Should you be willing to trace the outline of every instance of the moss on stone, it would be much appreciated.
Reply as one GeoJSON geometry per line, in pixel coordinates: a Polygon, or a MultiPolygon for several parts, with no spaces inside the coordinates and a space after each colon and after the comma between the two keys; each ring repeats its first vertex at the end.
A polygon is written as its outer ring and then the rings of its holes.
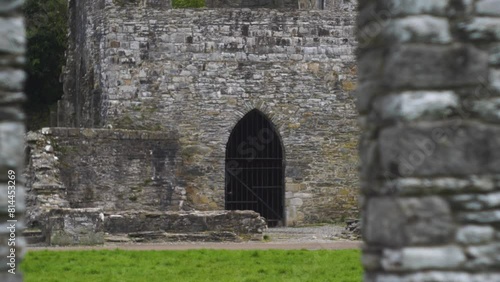
{"type": "Polygon", "coordinates": [[[148,122],[152,119],[147,115],[142,112],[136,117],[132,117],[129,115],[125,115],[119,119],[115,119],[112,123],[116,129],[142,130],[153,131],[163,131],[165,128],[161,124],[154,122],[148,122]]]}
{"type": "Polygon", "coordinates": [[[356,85],[355,82],[349,80],[345,80],[341,82],[341,86],[344,91],[352,91],[356,89],[356,85]]]}
{"type": "Polygon", "coordinates": [[[134,4],[139,3],[139,0],[113,0],[113,4],[120,6],[123,6],[127,4],[134,4]]]}
{"type": "Polygon", "coordinates": [[[205,0],[172,0],[172,7],[175,8],[200,8],[205,7],[205,0]]]}

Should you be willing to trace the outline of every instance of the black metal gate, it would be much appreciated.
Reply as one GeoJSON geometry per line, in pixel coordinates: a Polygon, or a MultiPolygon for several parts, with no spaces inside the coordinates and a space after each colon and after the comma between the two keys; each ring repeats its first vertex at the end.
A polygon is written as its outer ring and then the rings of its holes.
{"type": "Polygon", "coordinates": [[[230,210],[253,210],[265,217],[269,227],[283,224],[284,202],[283,149],[279,138],[271,122],[259,110],[252,110],[239,121],[231,133],[226,150],[226,168],[225,209],[230,210]]]}

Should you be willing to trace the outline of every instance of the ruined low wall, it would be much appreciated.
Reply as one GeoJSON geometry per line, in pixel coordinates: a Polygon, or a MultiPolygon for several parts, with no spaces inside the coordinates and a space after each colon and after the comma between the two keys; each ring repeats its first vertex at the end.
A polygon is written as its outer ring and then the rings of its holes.
{"type": "Polygon", "coordinates": [[[28,170],[30,214],[39,205],[44,204],[47,210],[53,208],[101,208],[106,211],[115,210],[179,210],[183,208],[184,193],[175,178],[177,145],[174,132],[167,133],[142,131],[91,129],[47,128],[36,134],[31,132],[28,139],[30,149],[28,170]]]}
{"type": "Polygon", "coordinates": [[[78,245],[98,245],[107,242],[158,242],[186,240],[191,241],[224,241],[261,240],[263,231],[267,228],[265,220],[258,213],[251,211],[169,212],[157,212],[137,211],[110,213],[98,208],[74,209],[62,208],[64,209],[52,209],[45,215],[43,231],[47,245],[59,246],[78,245]]]}
{"type": "Polygon", "coordinates": [[[145,231],[155,231],[160,230],[164,232],[185,233],[189,233],[211,231],[226,231],[233,232],[237,234],[261,234],[267,228],[265,220],[257,213],[253,211],[225,211],[185,212],[151,212],[129,211],[130,212],[109,213],[105,213],[104,229],[111,234],[122,233],[129,233],[145,231]]]}

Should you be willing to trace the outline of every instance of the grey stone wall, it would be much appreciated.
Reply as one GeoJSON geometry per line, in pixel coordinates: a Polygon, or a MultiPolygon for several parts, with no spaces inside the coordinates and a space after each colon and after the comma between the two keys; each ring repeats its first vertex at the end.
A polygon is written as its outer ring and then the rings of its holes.
{"type": "Polygon", "coordinates": [[[476,1],[362,1],[359,8],[358,31],[359,46],[358,53],[359,74],[358,103],[362,133],[360,148],[362,165],[361,178],[363,217],[363,234],[366,244],[363,254],[363,262],[366,272],[364,281],[500,281],[500,261],[498,255],[500,244],[499,159],[498,151],[500,131],[497,105],[500,92],[500,0],[480,0],[476,1]]]}
{"type": "Polygon", "coordinates": [[[179,150],[175,132],[166,131],[161,132],[121,130],[65,128],[45,128],[39,133],[28,133],[28,144],[30,151],[28,167],[28,206],[28,224],[33,227],[42,227],[42,222],[51,209],[72,208],[100,208],[104,211],[147,210],[151,211],[174,210],[189,210],[194,208],[186,200],[186,192],[181,178],[175,176],[178,174],[179,150]]]}
{"type": "Polygon", "coordinates": [[[318,8],[337,12],[340,11],[351,12],[356,11],[358,1],[356,0],[318,0],[317,2],[318,4],[318,8]]]}
{"type": "Polygon", "coordinates": [[[22,276],[19,267],[24,252],[25,243],[21,236],[21,232],[24,227],[23,220],[23,213],[25,209],[22,173],[24,142],[24,115],[21,108],[21,104],[24,100],[23,87],[25,76],[23,69],[25,48],[25,35],[23,19],[20,8],[24,1],[1,1],[0,6],[0,137],[0,216],[1,220],[0,225],[0,281],[22,281],[22,276]]]}
{"type": "Polygon", "coordinates": [[[68,57],[66,83],[76,81],[80,86],[66,90],[60,111],[61,120],[73,120],[60,126],[90,127],[98,125],[119,128],[160,131],[174,127],[177,134],[179,148],[178,177],[182,179],[190,202],[194,208],[202,210],[223,208],[225,146],[232,129],[244,114],[256,108],[269,117],[279,131],[285,149],[286,163],[286,207],[288,224],[336,220],[357,215],[357,162],[356,151],[358,130],[356,124],[357,115],[350,92],[354,89],[357,69],[354,60],[354,14],[349,12],[273,10],[269,9],[208,9],[162,10],[139,6],[119,5],[107,0],[102,9],[90,10],[91,3],[79,9],[73,8],[72,25],[86,43],[83,58],[90,58],[88,64],[74,58],[79,51],[68,57]],[[78,13],[87,15],[86,27],[77,24],[78,13]],[[85,99],[95,101],[97,106],[92,109],[90,102],[82,103],[85,99]],[[93,83],[83,84],[93,75],[93,83]],[[85,97],[74,102],[78,96],[85,97]],[[74,70],[85,70],[79,74],[74,70]]]}
{"type": "Polygon", "coordinates": [[[104,114],[102,105],[101,94],[99,83],[100,67],[97,63],[101,55],[98,50],[99,46],[98,44],[102,34],[99,28],[103,21],[102,9],[104,8],[104,0],[85,1],[69,0],[68,5],[69,20],[68,39],[69,44],[66,55],[67,60],[65,69],[63,70],[64,84],[64,94],[63,99],[58,102],[57,125],[62,126],[83,127],[81,126],[91,127],[99,125],[104,114]]]}
{"type": "Polygon", "coordinates": [[[352,13],[356,11],[357,7],[357,0],[298,0],[298,8],[301,10],[328,10],[334,13],[345,12],[352,13]]]}
{"type": "Polygon", "coordinates": [[[296,0],[205,0],[206,7],[213,8],[265,8],[296,9],[298,4],[296,0]]]}

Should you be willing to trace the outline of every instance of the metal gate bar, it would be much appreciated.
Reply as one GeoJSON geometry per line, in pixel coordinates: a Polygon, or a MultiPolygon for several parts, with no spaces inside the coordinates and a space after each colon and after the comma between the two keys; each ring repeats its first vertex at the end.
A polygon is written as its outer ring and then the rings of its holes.
{"type": "Polygon", "coordinates": [[[234,128],[227,143],[226,154],[226,186],[225,190],[226,202],[226,210],[253,210],[260,213],[267,221],[269,226],[276,226],[283,222],[284,206],[284,188],[283,155],[281,142],[271,122],[259,111],[253,110],[243,117],[234,128]]]}

